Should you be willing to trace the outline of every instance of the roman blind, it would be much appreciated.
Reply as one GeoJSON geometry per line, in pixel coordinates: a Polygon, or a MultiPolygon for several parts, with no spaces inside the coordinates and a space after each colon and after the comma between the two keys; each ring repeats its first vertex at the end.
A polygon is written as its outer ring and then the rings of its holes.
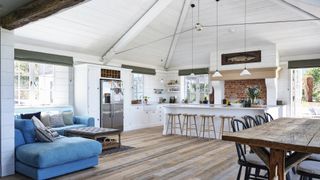
{"type": "Polygon", "coordinates": [[[301,60],[289,61],[288,64],[288,69],[306,68],[309,68],[320,67],[320,59],[311,59],[309,60],[301,60]]]}
{"type": "Polygon", "coordinates": [[[156,75],[156,70],[151,68],[147,68],[135,66],[121,64],[123,65],[120,67],[128,69],[132,69],[132,73],[144,74],[151,75],[156,75]]]}
{"type": "Polygon", "coordinates": [[[16,49],[14,50],[15,54],[15,60],[26,61],[40,63],[50,64],[66,66],[73,66],[73,57],[67,56],[58,55],[32,51],[24,50],[20,49],[16,49]]]}
{"type": "Polygon", "coordinates": [[[197,69],[189,69],[179,70],[178,74],[180,75],[178,76],[187,76],[191,74],[192,72],[196,75],[207,74],[209,73],[209,68],[199,68],[197,69]]]}

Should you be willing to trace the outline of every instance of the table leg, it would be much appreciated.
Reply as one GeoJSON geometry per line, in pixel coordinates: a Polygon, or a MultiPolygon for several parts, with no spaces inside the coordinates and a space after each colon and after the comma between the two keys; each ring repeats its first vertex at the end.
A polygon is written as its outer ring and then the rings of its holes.
{"type": "Polygon", "coordinates": [[[121,146],[121,132],[120,134],[119,132],[118,137],[119,149],[121,146]]]}
{"type": "Polygon", "coordinates": [[[276,179],[281,180],[285,180],[285,155],[286,155],[284,150],[272,149],[271,148],[269,163],[269,180],[273,180],[276,179]],[[277,179],[276,177],[277,175],[277,179]]]}

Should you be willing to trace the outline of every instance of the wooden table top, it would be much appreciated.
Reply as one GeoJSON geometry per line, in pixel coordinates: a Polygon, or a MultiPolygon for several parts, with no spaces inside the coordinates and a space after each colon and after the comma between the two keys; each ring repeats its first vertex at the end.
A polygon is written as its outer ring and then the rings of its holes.
{"type": "Polygon", "coordinates": [[[276,120],[256,127],[233,133],[225,133],[222,138],[223,140],[232,141],[243,144],[260,147],[266,147],[283,150],[290,151],[294,151],[308,153],[320,153],[320,119],[296,118],[280,118],[276,120]]]}

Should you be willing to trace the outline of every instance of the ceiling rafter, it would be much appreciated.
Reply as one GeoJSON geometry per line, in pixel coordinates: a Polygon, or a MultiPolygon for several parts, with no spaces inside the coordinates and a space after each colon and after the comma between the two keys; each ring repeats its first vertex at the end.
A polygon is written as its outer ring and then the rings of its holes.
{"type": "Polygon", "coordinates": [[[184,21],[187,15],[188,11],[191,1],[192,0],[184,0],[184,2],[182,6],[182,8],[180,12],[179,18],[177,22],[177,23],[173,36],[168,52],[164,65],[165,70],[166,69],[169,68],[171,62],[173,57],[174,52],[176,48],[178,40],[180,36],[180,33],[183,27],[184,21]]]}
{"type": "Polygon", "coordinates": [[[38,20],[47,17],[60,11],[64,9],[69,8],[83,2],[87,1],[89,0],[49,0],[51,1],[43,0],[38,0],[36,1],[32,1],[21,7],[2,17],[1,18],[1,26],[6,29],[11,30],[21,27],[27,24],[38,20]]]}
{"type": "Polygon", "coordinates": [[[104,64],[106,64],[111,61],[114,56],[115,56],[117,51],[121,50],[123,48],[127,45],[145,29],[170,3],[174,0],[157,0],[132,26],[128,29],[128,31],[121,36],[102,56],[102,60],[104,64]]]}

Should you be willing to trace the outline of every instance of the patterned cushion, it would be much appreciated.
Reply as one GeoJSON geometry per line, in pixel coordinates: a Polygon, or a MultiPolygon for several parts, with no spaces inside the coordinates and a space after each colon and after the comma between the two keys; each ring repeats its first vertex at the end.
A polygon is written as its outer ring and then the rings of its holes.
{"type": "Polygon", "coordinates": [[[63,118],[62,114],[53,114],[55,115],[50,115],[50,120],[49,118],[50,124],[50,126],[53,127],[61,127],[65,126],[63,119],[63,118]]]}
{"type": "Polygon", "coordinates": [[[41,113],[41,119],[40,119],[43,124],[47,127],[50,127],[50,115],[47,113],[41,113]]]}
{"type": "Polygon", "coordinates": [[[247,162],[257,165],[265,166],[264,162],[255,154],[248,154],[246,155],[245,155],[247,162]]]}
{"type": "Polygon", "coordinates": [[[55,131],[47,128],[39,119],[34,116],[33,115],[32,120],[36,128],[36,140],[40,142],[52,142],[56,139],[55,138],[59,136],[59,134],[55,131]]]}
{"type": "Polygon", "coordinates": [[[74,124],[73,119],[73,112],[71,111],[67,111],[69,112],[62,112],[63,120],[65,125],[73,125],[74,124]]]}

